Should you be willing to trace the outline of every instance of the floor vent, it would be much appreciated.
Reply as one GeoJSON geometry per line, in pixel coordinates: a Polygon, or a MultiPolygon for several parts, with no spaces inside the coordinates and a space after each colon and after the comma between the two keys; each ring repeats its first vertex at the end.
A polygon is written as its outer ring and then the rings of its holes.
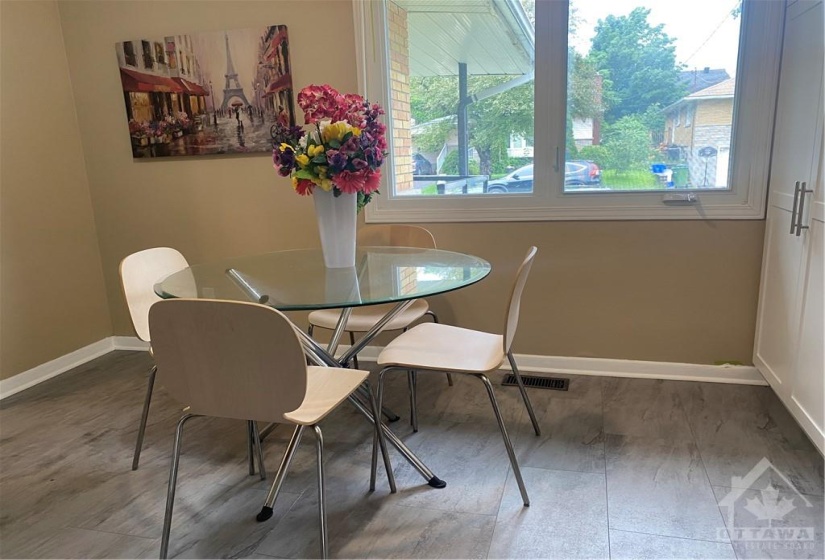
{"type": "MultiPolygon", "coordinates": [[[[526,375],[520,375],[525,387],[549,389],[560,391],[567,391],[569,386],[569,379],[565,378],[559,378],[545,377],[526,375]]],[[[507,386],[518,386],[516,378],[513,374],[507,374],[503,380],[502,385],[507,386]]]]}

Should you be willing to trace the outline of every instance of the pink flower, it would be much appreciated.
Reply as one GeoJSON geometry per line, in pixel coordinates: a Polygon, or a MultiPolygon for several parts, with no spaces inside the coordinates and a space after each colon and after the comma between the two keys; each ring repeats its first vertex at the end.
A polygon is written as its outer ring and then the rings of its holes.
{"type": "Polygon", "coordinates": [[[354,194],[360,191],[363,192],[366,184],[366,170],[362,170],[354,172],[347,171],[345,170],[334,176],[332,180],[336,187],[344,193],[350,194],[354,194]]]}
{"type": "Polygon", "coordinates": [[[326,118],[337,120],[335,117],[339,111],[344,97],[336,90],[328,85],[319,86],[315,85],[311,85],[304,88],[299,92],[297,100],[299,105],[304,112],[306,123],[311,124],[326,118]]]}
{"type": "Polygon", "coordinates": [[[377,170],[367,170],[365,181],[364,190],[364,194],[369,194],[378,190],[380,183],[381,173],[377,170]]]}

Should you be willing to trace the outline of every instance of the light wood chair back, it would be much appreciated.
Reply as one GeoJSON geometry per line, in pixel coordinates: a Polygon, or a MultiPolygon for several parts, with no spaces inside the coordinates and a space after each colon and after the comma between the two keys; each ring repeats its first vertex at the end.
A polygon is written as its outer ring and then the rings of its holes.
{"type": "Polygon", "coordinates": [[[509,352],[518,326],[521,297],[537,251],[536,247],[532,246],[528,251],[526,256],[518,271],[513,287],[507,311],[505,328],[503,338],[505,355],[509,352]]]}
{"type": "Polygon", "coordinates": [[[264,305],[235,301],[196,299],[172,299],[159,301],[149,311],[149,325],[153,336],[152,345],[160,381],[179,402],[189,405],[191,413],[218,417],[283,423],[283,415],[300,407],[306,395],[307,383],[306,359],[300,342],[291,322],[280,312],[264,305]]]}
{"type": "Polygon", "coordinates": [[[431,232],[424,227],[396,224],[365,226],[360,228],[357,234],[357,243],[361,246],[386,246],[409,247],[432,249],[436,248],[435,240],[431,232]]]}
{"type": "Polygon", "coordinates": [[[182,254],[173,248],[165,247],[157,247],[140,251],[127,256],[121,261],[119,270],[123,292],[128,306],[132,322],[137,335],[141,340],[149,342],[151,340],[148,322],[148,315],[150,307],[162,299],[154,293],[154,285],[161,280],[171,274],[190,267],[188,263],[182,254]]]}

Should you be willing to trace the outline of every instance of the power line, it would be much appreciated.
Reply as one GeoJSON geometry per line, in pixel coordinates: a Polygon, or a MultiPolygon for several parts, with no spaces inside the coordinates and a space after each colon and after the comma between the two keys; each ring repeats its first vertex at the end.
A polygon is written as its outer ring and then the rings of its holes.
{"type": "Polygon", "coordinates": [[[732,8],[728,11],[726,15],[722,20],[713,30],[710,34],[701,44],[683,63],[686,64],[697,54],[698,54],[713,37],[719,30],[722,26],[732,15],[733,11],[740,2],[740,0],[736,0],[732,8]]]}

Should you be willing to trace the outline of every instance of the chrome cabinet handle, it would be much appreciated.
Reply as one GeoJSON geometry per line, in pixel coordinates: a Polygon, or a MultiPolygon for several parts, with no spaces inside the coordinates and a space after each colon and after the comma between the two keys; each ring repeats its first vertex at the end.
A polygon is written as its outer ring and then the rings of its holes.
{"type": "Polygon", "coordinates": [[[790,223],[790,233],[792,236],[795,232],[796,224],[796,218],[797,206],[799,198],[800,182],[796,181],[795,185],[793,201],[792,208],[792,213],[790,223]]]}
{"type": "Polygon", "coordinates": [[[805,194],[813,193],[813,189],[806,189],[807,183],[802,181],[800,191],[799,204],[796,217],[796,237],[800,236],[803,229],[809,229],[809,226],[802,224],[805,202],[805,194]]]}

